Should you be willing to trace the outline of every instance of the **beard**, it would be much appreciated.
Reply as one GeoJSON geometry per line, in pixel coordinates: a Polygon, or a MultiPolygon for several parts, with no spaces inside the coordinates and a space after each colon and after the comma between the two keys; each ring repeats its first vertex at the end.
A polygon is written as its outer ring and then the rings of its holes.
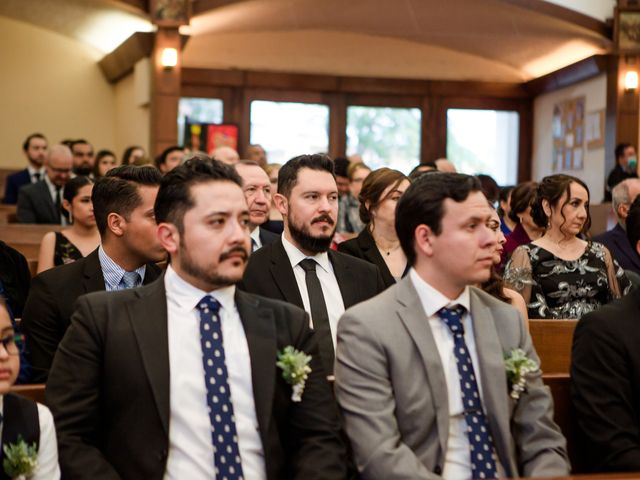
{"type": "Polygon", "coordinates": [[[93,171],[93,166],[89,164],[85,163],[82,164],[74,167],[73,170],[74,173],[79,176],[89,176],[93,171]]]}
{"type": "MultiPolygon", "coordinates": [[[[214,269],[216,268],[199,265],[192,259],[187,248],[182,243],[180,247],[181,267],[187,274],[204,282],[216,287],[224,287],[236,284],[242,277],[242,272],[238,275],[231,276],[227,275],[221,275],[214,269]]],[[[236,246],[221,254],[219,259],[218,264],[229,258],[232,254],[241,253],[244,265],[246,265],[248,257],[248,252],[244,247],[236,246]]]]}
{"type": "Polygon", "coordinates": [[[336,229],[335,222],[329,215],[322,215],[315,218],[311,221],[312,224],[318,221],[325,221],[334,227],[327,236],[312,236],[307,225],[296,225],[291,216],[288,219],[288,226],[292,239],[299,245],[302,250],[310,252],[314,254],[325,252],[329,249],[336,229]]]}

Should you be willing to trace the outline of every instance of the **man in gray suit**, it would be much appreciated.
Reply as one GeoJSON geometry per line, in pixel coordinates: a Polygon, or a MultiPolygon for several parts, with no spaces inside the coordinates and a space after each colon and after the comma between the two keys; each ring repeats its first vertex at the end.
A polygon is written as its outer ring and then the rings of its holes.
{"type": "Polygon", "coordinates": [[[72,171],[73,159],[70,149],[64,145],[55,145],[50,148],[45,164],[46,173],[44,179],[20,189],[17,204],[17,218],[19,223],[44,224],[60,224],[62,220],[60,207],[62,200],[64,186],[69,179],[72,171]]]}
{"type": "Polygon", "coordinates": [[[451,479],[564,476],[569,472],[565,441],[553,419],[552,400],[539,371],[525,375],[526,389],[518,395],[508,381],[504,358],[521,348],[529,358],[540,363],[521,315],[510,306],[473,287],[489,278],[496,241],[495,235],[487,226],[491,211],[477,178],[452,172],[420,177],[400,199],[396,214],[396,227],[402,247],[412,268],[404,279],[381,294],[348,310],[339,321],[336,357],[336,394],[342,410],[358,469],[363,479],[451,479]]]}

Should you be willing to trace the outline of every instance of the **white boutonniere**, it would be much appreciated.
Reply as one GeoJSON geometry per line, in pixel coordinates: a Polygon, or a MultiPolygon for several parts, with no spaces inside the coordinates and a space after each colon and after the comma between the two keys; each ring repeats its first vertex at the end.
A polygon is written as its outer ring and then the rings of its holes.
{"type": "Polygon", "coordinates": [[[280,352],[278,352],[278,360],[275,364],[283,371],[282,375],[285,381],[290,384],[293,388],[291,399],[294,402],[301,402],[302,396],[308,375],[312,371],[309,365],[312,356],[307,355],[303,352],[297,350],[291,346],[287,346],[280,352]]]}
{"type": "Polygon", "coordinates": [[[511,385],[510,397],[516,400],[520,398],[521,393],[526,392],[526,376],[530,373],[538,372],[539,368],[539,364],[527,356],[524,350],[518,348],[505,355],[505,366],[508,380],[511,385]]]}
{"type": "Polygon", "coordinates": [[[3,467],[6,474],[11,478],[15,480],[25,480],[34,475],[38,465],[37,460],[38,451],[35,442],[30,446],[18,435],[18,441],[14,443],[8,444],[3,446],[4,456],[3,467]]]}

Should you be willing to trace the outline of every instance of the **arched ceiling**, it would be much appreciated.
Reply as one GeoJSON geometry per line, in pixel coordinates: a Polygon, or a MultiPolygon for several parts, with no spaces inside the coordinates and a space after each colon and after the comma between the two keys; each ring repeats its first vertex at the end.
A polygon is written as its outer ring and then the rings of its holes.
{"type": "MultiPolygon", "coordinates": [[[[615,0],[579,0],[587,6],[577,13],[541,0],[286,0],[194,0],[191,24],[182,30],[192,35],[184,50],[183,65],[187,67],[256,69],[288,72],[327,73],[344,75],[518,82],[530,80],[595,54],[605,53],[612,48],[609,29],[598,19],[584,15],[590,2],[596,2],[601,16],[603,3],[611,3],[611,16],[615,0]]],[[[151,29],[143,9],[145,0],[1,0],[0,14],[37,25],[75,38],[94,47],[104,55],[132,32],[151,29]]],[[[567,4],[565,0],[551,0],[558,4],[567,4]]]]}

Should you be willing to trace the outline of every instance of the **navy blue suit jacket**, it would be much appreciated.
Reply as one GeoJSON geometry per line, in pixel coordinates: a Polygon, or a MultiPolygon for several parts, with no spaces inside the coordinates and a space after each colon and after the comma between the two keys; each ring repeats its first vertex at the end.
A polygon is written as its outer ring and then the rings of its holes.
{"type": "Polygon", "coordinates": [[[593,238],[593,241],[604,244],[609,250],[614,258],[620,265],[624,269],[636,272],[640,274],[640,256],[630,244],[627,238],[624,228],[618,223],[614,228],[593,238]]]}
{"type": "Polygon", "coordinates": [[[8,176],[6,179],[6,184],[3,202],[5,204],[16,204],[18,197],[18,192],[22,186],[27,185],[31,183],[30,175],[27,169],[24,169],[8,176]]]}

